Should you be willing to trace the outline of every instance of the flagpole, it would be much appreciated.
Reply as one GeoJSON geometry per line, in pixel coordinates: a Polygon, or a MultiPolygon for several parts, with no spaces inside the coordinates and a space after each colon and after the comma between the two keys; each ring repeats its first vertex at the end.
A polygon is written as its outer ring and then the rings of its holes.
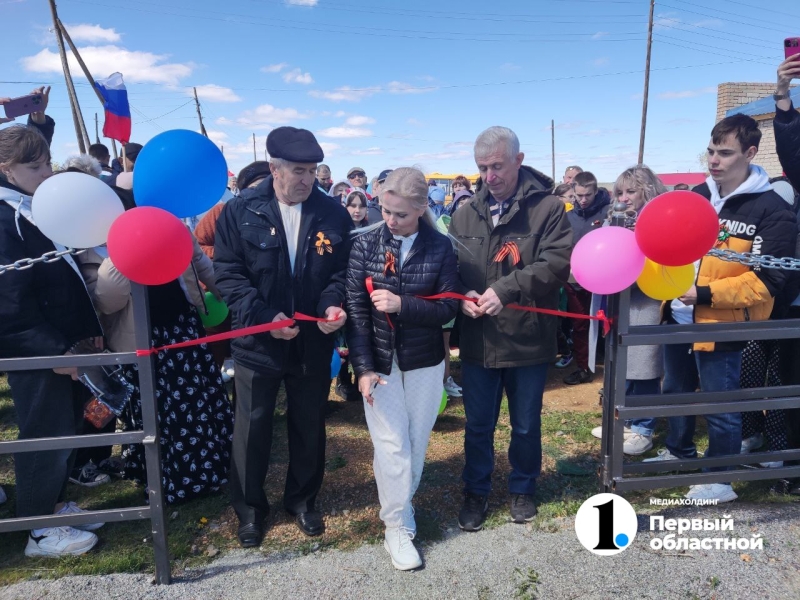
{"type": "Polygon", "coordinates": [[[71,39],[65,27],[58,17],[56,17],[58,27],[62,33],[84,74],[100,102],[105,109],[105,101],[96,86],[96,84],[92,76],[82,58],[77,48],[71,39]]]}
{"type": "Polygon", "coordinates": [[[82,116],[77,96],[71,76],[65,49],[64,46],[64,41],[59,23],[55,2],[54,0],[49,0],[50,7],[63,71],[73,113],[73,119],[80,152],[85,155],[89,143],[89,139],[82,116]]]}

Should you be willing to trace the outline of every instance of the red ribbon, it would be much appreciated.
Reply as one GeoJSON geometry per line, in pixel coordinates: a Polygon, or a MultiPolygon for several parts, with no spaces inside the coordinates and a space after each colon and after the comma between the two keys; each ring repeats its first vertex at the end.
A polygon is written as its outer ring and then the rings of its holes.
{"type": "MultiPolygon", "coordinates": [[[[365,281],[367,291],[370,296],[373,293],[374,289],[373,277],[367,277],[365,281]]],[[[390,318],[388,313],[384,313],[386,317],[388,323],[391,329],[394,329],[394,326],[390,318]]],[[[387,256],[392,256],[392,259],[394,258],[387,250],[387,256]]],[[[392,265],[394,264],[392,260],[392,265]]]]}
{"type": "MultiPolygon", "coordinates": [[[[135,350],[138,357],[151,355],[166,350],[182,348],[268,332],[294,325],[296,321],[319,322],[326,322],[330,319],[309,316],[302,313],[295,313],[294,317],[275,322],[248,327],[187,341],[144,350],[135,350]]],[[[505,308],[568,318],[600,321],[603,325],[603,330],[606,335],[610,332],[612,320],[605,315],[604,311],[600,310],[594,315],[587,315],[533,307],[523,306],[516,304],[507,304],[505,308]]],[[[477,299],[451,292],[447,292],[430,296],[419,296],[419,298],[427,300],[451,299],[477,303],[477,299]]],[[[365,282],[368,293],[372,294],[374,290],[374,283],[372,277],[367,277],[365,282]]],[[[393,330],[394,326],[388,314],[386,314],[387,321],[393,330]]]]}
{"type": "MultiPolygon", "coordinates": [[[[512,303],[503,307],[528,312],[539,313],[576,319],[591,320],[596,320],[603,323],[604,334],[608,334],[610,331],[612,320],[606,316],[603,310],[598,310],[597,314],[593,316],[547,309],[524,306],[512,303]]],[[[427,300],[450,299],[459,300],[476,303],[478,299],[451,292],[447,292],[430,296],[419,297],[427,300]]]]}
{"type": "Polygon", "coordinates": [[[246,336],[269,332],[294,325],[296,321],[323,322],[329,321],[327,318],[321,318],[313,317],[299,313],[295,313],[294,317],[275,322],[242,328],[223,333],[203,337],[178,343],[153,348],[146,350],[136,350],[136,355],[140,357],[155,354],[161,351],[188,347],[246,336]]]}

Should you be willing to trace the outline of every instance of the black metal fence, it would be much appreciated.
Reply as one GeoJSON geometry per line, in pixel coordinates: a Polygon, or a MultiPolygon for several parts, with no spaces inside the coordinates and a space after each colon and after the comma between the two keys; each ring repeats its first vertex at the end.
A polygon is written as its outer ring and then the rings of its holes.
{"type": "Polygon", "coordinates": [[[800,459],[800,449],[752,453],[743,455],[647,462],[625,462],[623,457],[624,425],[626,420],[645,417],[667,417],[795,408],[800,407],[800,385],[743,389],[733,391],[627,396],[626,391],[626,376],[629,350],[638,346],[675,344],[761,340],[780,340],[800,338],[800,319],[733,323],[643,326],[629,327],[630,289],[609,298],[607,313],[614,321],[606,340],[602,448],[600,475],[600,490],[606,492],[663,488],[734,481],[776,479],[800,476],[800,465],[759,469],[748,467],[712,472],[680,472],[712,467],[733,467],[769,461],[792,461],[800,459]]]}
{"type": "MultiPolygon", "coordinates": [[[[150,519],[155,558],[155,574],[157,583],[170,584],[170,560],[168,551],[166,524],[163,501],[162,479],[154,373],[152,355],[138,357],[134,352],[65,356],[0,359],[0,372],[85,366],[136,364],[138,368],[139,384],[141,395],[143,430],[103,434],[15,440],[0,442],[0,455],[5,454],[58,449],[71,449],[122,444],[144,444],[149,505],[133,507],[83,512],[79,514],[38,516],[0,520],[0,533],[46,527],[71,526],[92,523],[150,519]]],[[[146,287],[131,283],[137,348],[150,348],[150,323],[146,287]]]]}

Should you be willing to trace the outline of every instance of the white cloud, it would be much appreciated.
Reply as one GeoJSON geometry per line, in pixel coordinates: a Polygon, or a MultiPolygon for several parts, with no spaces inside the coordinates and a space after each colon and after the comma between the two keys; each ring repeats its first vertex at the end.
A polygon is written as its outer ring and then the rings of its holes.
{"type": "Polygon", "coordinates": [[[80,41],[92,43],[97,42],[113,43],[121,40],[121,35],[113,28],[104,28],[100,25],[86,24],[77,24],[73,25],[64,25],[71,39],[76,42],[80,41]]]}
{"type": "MultiPolygon", "coordinates": [[[[582,120],[575,120],[577,121],[557,122],[555,124],[555,129],[560,130],[575,130],[583,128],[589,122],[582,120]]],[[[550,125],[541,128],[542,131],[550,131],[551,129],[550,125]]]]}
{"type": "Polygon", "coordinates": [[[354,115],[347,118],[345,122],[346,125],[357,126],[355,127],[372,124],[376,123],[375,119],[367,116],[354,115]]]}
{"type": "Polygon", "coordinates": [[[262,67],[260,70],[265,73],[278,73],[289,66],[288,63],[278,63],[262,67]]]}
{"type": "MultiPolygon", "coordinates": [[[[212,84],[208,84],[206,85],[196,86],[197,94],[199,99],[211,102],[229,103],[242,101],[241,99],[232,89],[212,84]]],[[[187,95],[193,96],[192,90],[187,90],[187,95]]]]}
{"type": "Polygon", "coordinates": [[[599,57],[591,61],[591,64],[596,67],[600,67],[603,66],[608,65],[610,61],[608,57],[599,57]]]}
{"type": "Polygon", "coordinates": [[[323,137],[334,138],[356,138],[369,137],[372,135],[372,131],[368,129],[353,127],[331,127],[318,131],[317,134],[323,137]]]}
{"type": "Polygon", "coordinates": [[[218,145],[225,142],[229,136],[225,132],[213,130],[207,130],[208,137],[214,142],[218,145]]]}
{"type": "MultiPolygon", "coordinates": [[[[282,125],[289,124],[295,121],[309,118],[308,114],[302,113],[293,108],[278,108],[268,104],[258,106],[255,110],[249,110],[245,111],[234,121],[238,125],[251,127],[257,129],[271,128],[275,125],[282,125]]],[[[232,123],[228,120],[223,118],[217,120],[217,124],[226,125],[232,123]]]]}
{"type": "Polygon", "coordinates": [[[419,126],[423,125],[422,121],[412,117],[407,119],[407,124],[415,126],[419,126]]]}
{"type": "Polygon", "coordinates": [[[515,71],[521,69],[521,66],[517,64],[509,62],[506,62],[500,66],[500,70],[505,71],[515,71]]]}
{"type": "MultiPolygon", "coordinates": [[[[180,80],[190,76],[195,66],[191,63],[165,63],[169,56],[139,51],[132,51],[113,45],[104,46],[87,46],[78,49],[88,68],[95,76],[104,77],[118,71],[124,74],[126,82],[140,82],[170,85],[177,85],[180,80]]],[[[22,58],[20,62],[26,71],[41,73],[63,73],[59,53],[44,49],[35,55],[22,58]]],[[[68,53],[70,67],[74,76],[83,77],[83,73],[72,53],[68,53]]]]}
{"type": "Polygon", "coordinates": [[[407,83],[396,81],[390,81],[385,87],[386,91],[393,94],[414,94],[430,92],[437,88],[434,87],[419,87],[413,86],[407,83]]]}
{"type": "Polygon", "coordinates": [[[320,145],[323,150],[326,159],[330,158],[335,152],[342,147],[338,144],[329,142],[320,142],[320,145]]]}
{"type": "Polygon", "coordinates": [[[594,40],[598,40],[609,35],[609,32],[602,31],[598,31],[598,32],[593,35],[592,35],[591,39],[594,40]]]}
{"type": "Polygon", "coordinates": [[[665,92],[658,94],[658,98],[667,100],[670,99],[679,99],[690,98],[708,94],[716,93],[717,87],[712,86],[702,88],[693,90],[671,91],[665,92]]]}
{"type": "Polygon", "coordinates": [[[381,155],[385,152],[379,147],[371,147],[366,149],[360,150],[355,150],[350,153],[353,155],[362,156],[366,156],[381,155]]]}
{"type": "Polygon", "coordinates": [[[353,102],[357,102],[365,98],[372,96],[377,90],[373,89],[355,89],[349,86],[343,86],[331,91],[310,90],[309,95],[316,98],[320,98],[330,100],[336,102],[344,101],[353,102]]]}
{"type": "Polygon", "coordinates": [[[347,113],[344,111],[340,111],[342,110],[338,111],[335,114],[336,117],[339,118],[345,117],[347,113]]]}
{"type": "Polygon", "coordinates": [[[318,0],[286,0],[286,4],[290,5],[301,6],[313,7],[318,4],[318,0]]]}
{"type": "Polygon", "coordinates": [[[288,83],[298,83],[306,85],[313,83],[313,79],[309,72],[303,73],[300,68],[296,68],[288,72],[287,72],[282,76],[284,81],[288,83]]]}

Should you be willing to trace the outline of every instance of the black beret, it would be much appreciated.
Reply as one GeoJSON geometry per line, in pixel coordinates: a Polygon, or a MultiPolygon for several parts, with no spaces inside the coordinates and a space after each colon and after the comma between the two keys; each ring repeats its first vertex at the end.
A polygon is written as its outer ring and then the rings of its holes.
{"type": "Polygon", "coordinates": [[[308,130],[285,126],[272,130],[267,137],[267,151],[271,157],[299,163],[320,163],[324,158],[323,151],[313,134],[308,130]]]}
{"type": "Polygon", "coordinates": [[[270,174],[269,163],[265,161],[255,161],[242,169],[237,178],[237,187],[240,191],[245,189],[257,179],[264,178],[270,174]]]}
{"type": "Polygon", "coordinates": [[[134,163],[136,159],[143,147],[141,144],[135,143],[128,143],[124,145],[125,152],[125,156],[134,163]]]}

